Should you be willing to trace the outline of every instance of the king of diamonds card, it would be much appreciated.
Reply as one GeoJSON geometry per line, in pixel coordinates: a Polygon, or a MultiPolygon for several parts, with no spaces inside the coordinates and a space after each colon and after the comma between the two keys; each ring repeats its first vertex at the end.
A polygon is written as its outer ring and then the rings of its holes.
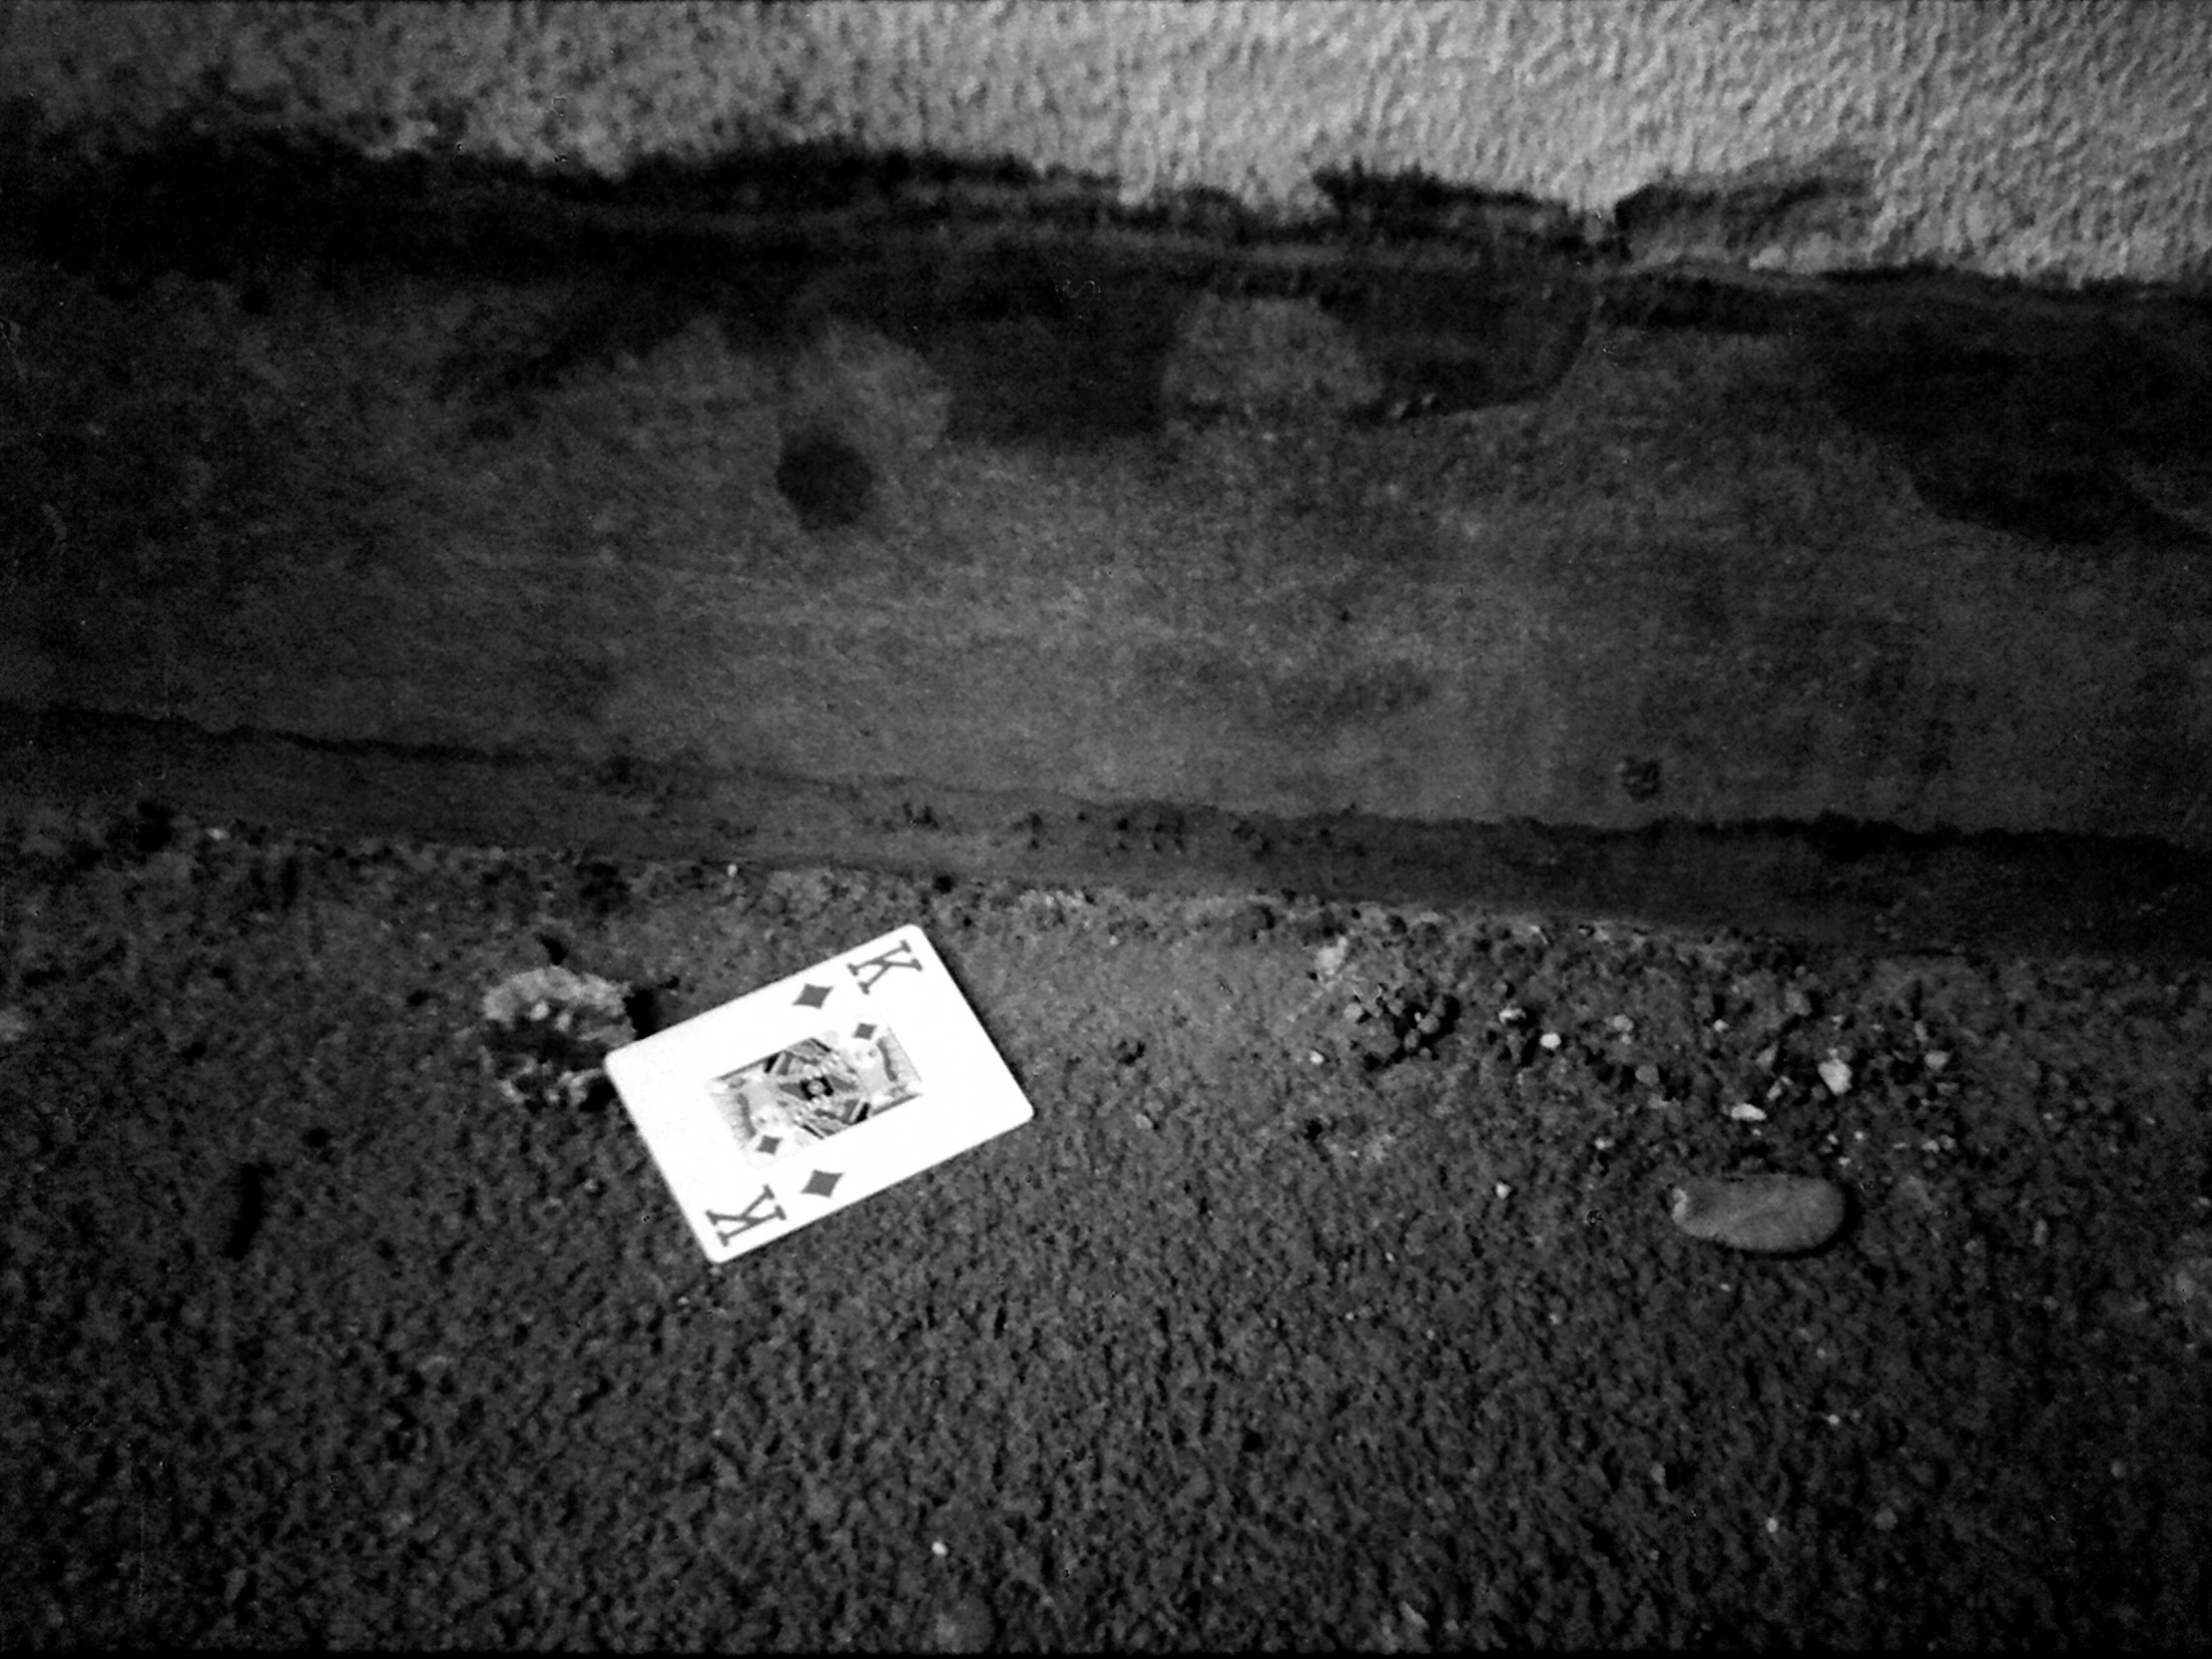
{"type": "Polygon", "coordinates": [[[907,926],[608,1055],[607,1071],[708,1258],[720,1262],[754,1250],[1026,1122],[1033,1110],[920,928],[907,926]]]}

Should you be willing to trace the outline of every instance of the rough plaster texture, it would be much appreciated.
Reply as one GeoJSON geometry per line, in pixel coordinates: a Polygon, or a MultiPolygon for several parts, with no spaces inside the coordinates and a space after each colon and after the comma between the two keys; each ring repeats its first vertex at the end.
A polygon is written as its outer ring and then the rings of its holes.
{"type": "Polygon", "coordinates": [[[1866,183],[1865,210],[1813,234],[1735,251],[1749,263],[1809,270],[1928,260],[1987,274],[2065,279],[2200,279],[2212,265],[2212,8],[2156,4],[1870,5],[1658,0],[1567,6],[1517,0],[1380,5],[957,4],[418,6],[34,4],[0,10],[0,95],[30,98],[57,125],[122,136],[184,110],[333,136],[383,154],[438,147],[617,176],[641,160],[811,139],[1028,162],[1112,177],[1132,201],[1204,186],[1282,213],[1314,210],[1318,168],[1421,169],[1456,183],[1532,194],[1593,213],[1667,180],[1723,182],[1851,160],[1866,183]]]}

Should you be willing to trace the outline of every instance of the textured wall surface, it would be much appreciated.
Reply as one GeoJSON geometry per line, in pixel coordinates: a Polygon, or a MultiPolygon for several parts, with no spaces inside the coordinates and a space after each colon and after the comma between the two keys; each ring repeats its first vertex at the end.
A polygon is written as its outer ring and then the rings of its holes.
{"type": "Polygon", "coordinates": [[[121,137],[183,109],[335,135],[379,153],[440,146],[615,175],[650,155],[705,156],[740,145],[829,138],[977,159],[1006,156],[1113,177],[1130,200],[1203,185],[1269,210],[1310,210],[1319,167],[1421,168],[1455,183],[1526,192],[1596,213],[1666,180],[1723,182],[1850,162],[1865,184],[1864,212],[1743,255],[1752,263],[1808,269],[1930,260],[1983,273],[2058,278],[2203,278],[2212,263],[2212,7],[2149,3],[1894,4],[1637,0],[1575,6],[1510,0],[1382,5],[1272,4],[367,5],[80,5],[31,0],[0,10],[0,96],[31,99],[56,123],[121,137]]]}

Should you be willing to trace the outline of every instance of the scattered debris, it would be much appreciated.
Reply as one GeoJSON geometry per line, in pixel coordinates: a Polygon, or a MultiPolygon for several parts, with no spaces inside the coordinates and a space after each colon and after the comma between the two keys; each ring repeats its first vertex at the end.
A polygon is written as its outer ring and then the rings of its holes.
{"type": "Polygon", "coordinates": [[[637,1035],[628,1010],[628,987],[559,965],[517,972],[486,991],[482,1001],[485,1064],[504,1095],[513,1103],[533,1106],[557,1104],[573,1108],[595,1101],[603,1105],[611,1090],[603,1065],[607,1050],[630,1043],[637,1035]]]}
{"type": "Polygon", "coordinates": [[[1342,1007],[1343,1021],[1357,1029],[1350,1040],[1364,1068],[1371,1071],[1404,1060],[1429,1056],[1439,1038],[1454,1025],[1459,1011],[1458,998],[1424,977],[1401,983],[1375,983],[1369,991],[1357,994],[1342,1007]]]}
{"type": "Polygon", "coordinates": [[[1692,1178],[1674,1189],[1671,1214],[1675,1226],[1690,1237],[1725,1244],[1740,1250],[1769,1254],[1797,1253],[1818,1248],[1836,1235],[1846,1218],[1846,1196],[1836,1184],[1819,1178],[1772,1175],[1734,1178],[1692,1178]]]}

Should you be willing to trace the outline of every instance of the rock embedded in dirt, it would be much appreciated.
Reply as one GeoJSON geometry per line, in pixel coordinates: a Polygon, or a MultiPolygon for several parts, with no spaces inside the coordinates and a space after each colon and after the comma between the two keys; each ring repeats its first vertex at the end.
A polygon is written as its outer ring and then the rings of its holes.
{"type": "Polygon", "coordinates": [[[1674,1188],[1671,1213],[1675,1226],[1688,1236],[1762,1254],[1791,1254],[1817,1249],[1835,1236],[1846,1218],[1846,1200],[1842,1189],[1830,1181],[1808,1177],[1771,1175],[1729,1178],[1695,1177],[1674,1188]]]}
{"type": "Polygon", "coordinates": [[[489,1072],[507,1098],[519,1104],[581,1106],[609,1089],[602,1063],[608,1049],[626,1044],[637,1036],[628,1008],[628,987],[558,965],[515,974],[489,989],[482,999],[484,1059],[489,1072]]]}

